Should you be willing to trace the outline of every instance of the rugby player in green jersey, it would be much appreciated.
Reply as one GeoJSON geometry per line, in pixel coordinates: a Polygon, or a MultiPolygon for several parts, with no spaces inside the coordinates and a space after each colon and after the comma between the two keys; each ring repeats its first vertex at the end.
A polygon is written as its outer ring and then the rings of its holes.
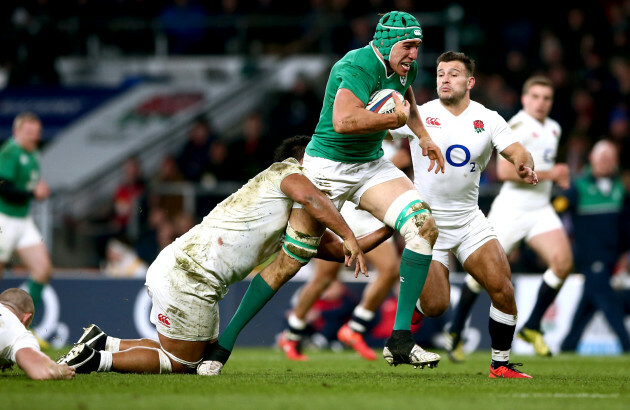
{"type": "MultiPolygon", "coordinates": [[[[49,282],[52,271],[50,256],[41,236],[29,212],[32,199],[43,200],[49,196],[50,192],[48,185],[40,178],[40,171],[38,145],[41,138],[42,124],[37,115],[26,111],[16,116],[13,125],[13,136],[0,146],[0,279],[4,269],[14,252],[30,272],[26,287],[33,300],[36,310],[41,301],[43,288],[49,282]]],[[[43,340],[40,344],[46,344],[43,340]]]]}
{"type": "MultiPolygon", "coordinates": [[[[436,366],[440,358],[437,354],[425,351],[416,344],[410,330],[415,303],[422,290],[432,257],[432,251],[438,232],[429,207],[404,173],[389,161],[383,158],[382,143],[387,131],[407,124],[419,139],[424,154],[430,158],[431,165],[427,172],[443,170],[444,160],[439,147],[431,139],[420,120],[411,86],[418,72],[416,60],[422,37],[422,30],[416,18],[405,12],[391,11],[380,19],[372,42],[363,48],[351,51],[335,64],[330,73],[319,122],[312,139],[307,147],[303,163],[305,174],[340,209],[345,201],[350,201],[398,231],[405,239],[406,245],[401,258],[400,271],[400,289],[395,324],[383,352],[384,357],[390,365],[406,363],[416,366],[436,366]],[[378,90],[387,88],[398,90],[407,101],[396,100],[396,112],[389,114],[377,114],[365,109],[371,95],[378,90]]],[[[208,363],[225,362],[232,348],[235,337],[247,321],[233,319],[219,339],[218,347],[210,356],[208,363]]],[[[325,228],[296,204],[289,223],[295,230],[316,237],[322,235],[325,228]]],[[[250,287],[240,306],[251,306],[255,301],[254,295],[262,293],[250,287]]],[[[278,258],[269,266],[277,270],[289,258],[278,258]]],[[[309,259],[295,258],[292,269],[296,270],[309,259]]]]}

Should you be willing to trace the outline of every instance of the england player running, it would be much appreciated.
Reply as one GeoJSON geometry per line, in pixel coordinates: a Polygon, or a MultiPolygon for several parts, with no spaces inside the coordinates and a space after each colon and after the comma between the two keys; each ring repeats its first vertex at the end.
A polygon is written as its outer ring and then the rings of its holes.
{"type": "MultiPolygon", "coordinates": [[[[247,292],[251,296],[248,304],[243,304],[230,323],[237,323],[244,314],[250,319],[303,264],[315,255],[343,261],[349,266],[357,260],[356,274],[366,272],[364,256],[354,235],[330,200],[305,177],[299,162],[310,137],[296,137],[285,141],[277,153],[278,161],[283,157],[288,159],[273,164],[215,207],[201,222],[164,249],[148,269],[146,283],[153,304],[150,317],[157,329],[159,341],[146,339],[124,340],[106,335],[95,324],[88,327],[73,349],[59,361],[76,367],[76,372],[109,371],[147,373],[195,372],[206,349],[216,344],[219,328],[218,302],[224,297],[230,284],[242,280],[258,265],[278,251],[276,259],[282,261],[275,270],[267,267],[254,277],[247,292]],[[343,243],[328,231],[322,239],[305,235],[287,223],[294,201],[301,203],[305,209],[343,239],[343,243]]],[[[220,345],[232,347],[238,333],[226,329],[219,339],[220,345]]],[[[367,239],[381,235],[377,242],[385,239],[392,233],[381,230],[367,239]]],[[[218,366],[213,374],[219,374],[223,363],[216,362],[218,366]]]]}
{"type": "MultiPolygon", "coordinates": [[[[569,167],[565,164],[555,162],[561,131],[560,125],[548,116],[552,106],[554,90],[551,80],[543,76],[533,76],[524,83],[521,100],[523,107],[508,123],[518,139],[533,155],[540,184],[534,186],[523,183],[506,160],[498,159],[498,176],[504,183],[499,194],[494,200],[488,217],[504,250],[508,255],[523,239],[549,267],[544,273],[533,310],[525,323],[516,336],[532,345],[539,356],[551,356],[551,352],[544,340],[541,328],[542,317],[559,292],[573,265],[573,257],[570,242],[561,222],[550,202],[551,192],[553,183],[566,190],[570,185],[569,167]]],[[[460,362],[463,358],[461,335],[468,315],[481,288],[471,277],[467,276],[460,301],[456,309],[451,327],[447,332],[449,358],[460,362]]]]}
{"type": "MultiPolygon", "coordinates": [[[[536,185],[537,179],[531,155],[517,140],[504,120],[495,112],[470,99],[470,90],[475,86],[474,61],[463,53],[449,51],[442,54],[437,60],[437,88],[438,98],[419,107],[421,118],[444,153],[447,164],[445,174],[426,173],[427,160],[412,143],[412,157],[414,169],[414,184],[430,203],[440,234],[434,246],[430,271],[419,301],[419,310],[429,317],[437,317],[448,309],[450,296],[449,275],[449,252],[453,253],[469,273],[486,288],[492,301],[489,323],[492,348],[492,360],[489,377],[524,378],[532,377],[517,370],[514,363],[508,362],[517,319],[517,313],[509,263],[489,223],[478,206],[478,192],[480,176],[495,149],[511,163],[523,182],[536,185]]],[[[390,131],[394,138],[414,137],[408,128],[390,131]]]]}

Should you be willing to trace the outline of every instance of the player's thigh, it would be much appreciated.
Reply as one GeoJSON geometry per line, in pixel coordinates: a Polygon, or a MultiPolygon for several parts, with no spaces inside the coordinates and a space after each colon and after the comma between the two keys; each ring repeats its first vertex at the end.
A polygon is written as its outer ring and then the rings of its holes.
{"type": "Polygon", "coordinates": [[[148,269],[146,280],[147,289],[152,301],[150,320],[156,327],[158,333],[170,339],[193,342],[206,342],[218,338],[219,328],[219,311],[218,302],[222,296],[223,289],[216,289],[221,285],[215,285],[203,280],[196,274],[192,274],[184,270],[177,264],[171,248],[167,247],[158,256],[148,269]]]}
{"type": "Polygon", "coordinates": [[[337,278],[339,271],[343,265],[338,262],[328,261],[320,259],[316,259],[314,272],[310,282],[324,283],[328,284],[337,278]]]}
{"type": "Polygon", "coordinates": [[[557,275],[567,276],[571,269],[573,264],[573,256],[570,241],[557,214],[550,208],[545,214],[541,216],[535,230],[527,238],[527,243],[545,263],[548,266],[552,268],[557,275]]]}
{"type": "Polygon", "coordinates": [[[389,239],[369,252],[365,254],[368,261],[376,270],[379,275],[398,276],[400,262],[397,248],[393,239],[389,239]]]}
{"type": "Polygon", "coordinates": [[[400,178],[384,182],[370,188],[361,196],[360,204],[361,209],[364,209],[372,214],[380,220],[383,220],[387,211],[394,201],[394,200],[407,191],[415,189],[413,185],[409,179],[405,177],[400,178]]]}
{"type": "Polygon", "coordinates": [[[486,242],[471,254],[465,261],[463,265],[464,269],[473,276],[473,278],[485,288],[490,293],[502,292],[507,284],[511,284],[511,272],[508,260],[504,251],[497,239],[492,239],[486,242]]]}
{"type": "Polygon", "coordinates": [[[0,235],[0,263],[6,264],[10,259],[20,239],[24,233],[26,225],[26,218],[17,218],[8,216],[0,213],[0,226],[1,230],[0,235]]]}
{"type": "Polygon", "coordinates": [[[325,226],[319,222],[306,211],[302,208],[293,208],[290,215],[288,223],[297,233],[304,234],[310,236],[322,236],[325,229],[325,226]]]}
{"type": "Polygon", "coordinates": [[[51,270],[51,260],[46,245],[41,242],[36,244],[21,248],[16,249],[16,253],[22,262],[35,278],[41,281],[46,281],[50,278],[51,270]]]}

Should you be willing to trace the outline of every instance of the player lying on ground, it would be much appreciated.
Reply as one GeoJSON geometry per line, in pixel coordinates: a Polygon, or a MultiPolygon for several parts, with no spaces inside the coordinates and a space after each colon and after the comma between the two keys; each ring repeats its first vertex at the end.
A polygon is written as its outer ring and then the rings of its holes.
{"type": "Polygon", "coordinates": [[[285,282],[313,257],[346,262],[347,267],[356,262],[355,274],[367,272],[361,246],[369,250],[389,237],[393,231],[384,228],[365,238],[359,243],[331,201],[304,176],[299,162],[310,137],[295,137],[284,141],[276,152],[276,162],[218,205],[196,226],[165,248],[151,265],[147,273],[146,286],[153,303],[150,317],[157,329],[159,340],[122,340],[107,336],[96,326],[88,327],[76,346],[59,361],[77,368],[77,372],[108,371],[151,373],[195,372],[207,347],[218,339],[219,324],[218,303],[226,294],[229,285],[245,278],[252,270],[278,251],[276,259],[253,278],[246,294],[251,302],[235,313],[233,332],[226,330],[221,337],[222,345],[232,347],[237,334],[285,282]],[[305,235],[292,228],[290,217],[294,200],[315,218],[343,239],[343,243],[327,230],[322,238],[305,235]]]}
{"type": "Polygon", "coordinates": [[[75,374],[75,370],[66,364],[58,364],[40,351],[39,343],[33,334],[27,330],[33,319],[34,313],[34,306],[33,299],[26,291],[16,288],[10,288],[0,294],[0,369],[4,370],[16,364],[23,370],[29,378],[37,380],[60,379],[71,379],[75,374]]]}

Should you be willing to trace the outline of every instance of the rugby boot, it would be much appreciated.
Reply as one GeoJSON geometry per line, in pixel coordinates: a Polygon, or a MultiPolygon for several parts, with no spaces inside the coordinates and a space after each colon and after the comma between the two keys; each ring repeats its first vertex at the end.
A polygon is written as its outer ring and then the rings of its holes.
{"type": "Polygon", "coordinates": [[[500,366],[495,369],[490,366],[489,378],[526,378],[530,379],[533,377],[520,371],[515,369],[516,366],[522,366],[522,363],[509,363],[505,365],[500,366]]]}
{"type": "Polygon", "coordinates": [[[299,340],[292,340],[287,337],[287,332],[283,331],[278,341],[278,345],[285,354],[288,359],[294,361],[305,361],[309,358],[301,352],[301,344],[299,340]]]}
{"type": "Polygon", "coordinates": [[[75,345],[68,353],[60,358],[57,362],[60,364],[65,363],[69,366],[75,368],[76,373],[90,373],[98,370],[100,362],[100,353],[83,343],[75,345]]]}
{"type": "Polygon", "coordinates": [[[460,335],[456,333],[452,333],[445,331],[444,335],[445,337],[445,348],[447,352],[449,358],[452,362],[457,363],[462,363],[465,359],[463,349],[463,342],[460,335]]]}
{"type": "Polygon", "coordinates": [[[337,334],[338,340],[347,346],[355,350],[362,357],[368,360],[376,360],[377,356],[373,349],[368,346],[365,341],[362,334],[351,329],[349,325],[346,322],[339,330],[337,334]]]}
{"type": "Polygon", "coordinates": [[[410,330],[393,330],[390,338],[386,341],[386,345],[383,351],[383,357],[390,365],[409,364],[414,366],[414,368],[420,367],[421,369],[425,367],[434,368],[438,365],[440,358],[438,354],[426,351],[416,344],[410,330]]]}
{"type": "Polygon", "coordinates": [[[84,327],[84,332],[77,342],[77,344],[83,343],[92,348],[98,351],[105,350],[107,334],[102,331],[97,325],[92,324],[85,328],[84,327]]]}
{"type": "Polygon", "coordinates": [[[537,355],[545,357],[551,357],[552,353],[547,345],[544,340],[543,335],[540,331],[523,327],[517,334],[518,338],[532,345],[537,355]]]}

